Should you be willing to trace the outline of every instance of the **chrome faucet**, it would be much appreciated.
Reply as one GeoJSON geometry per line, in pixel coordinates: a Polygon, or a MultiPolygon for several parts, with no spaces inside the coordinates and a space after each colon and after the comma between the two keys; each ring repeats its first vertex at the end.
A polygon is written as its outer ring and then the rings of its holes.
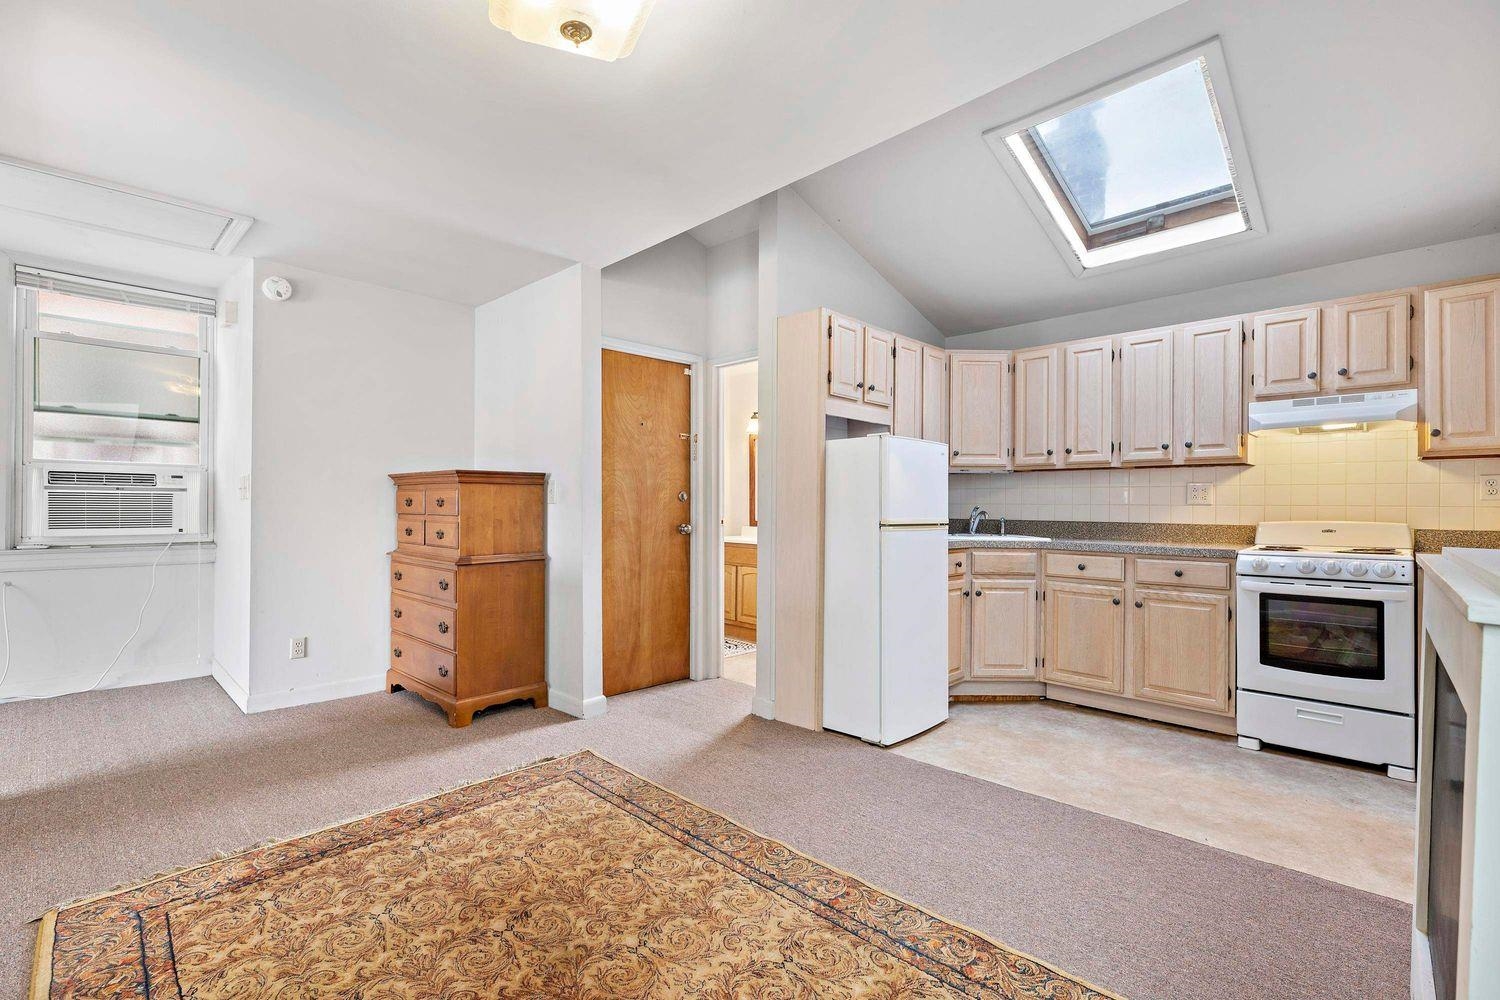
{"type": "Polygon", "coordinates": [[[976,504],[972,509],[969,519],[969,534],[977,534],[980,521],[989,515],[976,504]]]}

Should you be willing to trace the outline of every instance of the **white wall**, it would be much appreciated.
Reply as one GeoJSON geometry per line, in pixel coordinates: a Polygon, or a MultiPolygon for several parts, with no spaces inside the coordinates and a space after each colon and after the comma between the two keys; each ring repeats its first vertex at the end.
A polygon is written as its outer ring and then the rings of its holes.
{"type": "Polygon", "coordinates": [[[1471,276],[1500,272],[1500,235],[1489,235],[1211,288],[1099,310],[1049,319],[948,338],[949,349],[1017,348],[1120,333],[1262,309],[1273,308],[1471,276]]]}
{"type": "Polygon", "coordinates": [[[709,328],[708,251],[695,238],[685,233],[602,269],[602,309],[604,337],[697,354],[704,353],[709,328]]]}
{"type": "Polygon", "coordinates": [[[758,367],[756,362],[748,362],[727,368],[723,375],[722,442],[723,453],[722,516],[724,535],[729,536],[741,534],[749,523],[749,454],[747,428],[750,417],[758,409],[758,367]]]}
{"type": "Polygon", "coordinates": [[[214,566],[213,618],[214,628],[213,669],[221,684],[243,709],[247,707],[250,687],[250,591],[252,548],[251,499],[239,496],[241,480],[250,478],[252,468],[253,392],[253,345],[255,298],[255,268],[248,259],[234,276],[221,286],[218,296],[220,318],[215,345],[212,387],[215,426],[213,496],[217,556],[214,566]],[[239,312],[236,324],[228,325],[222,321],[230,305],[239,312]]]}
{"type": "Polygon", "coordinates": [[[825,306],[882,328],[941,346],[944,335],[812,209],[794,189],[785,188],[768,197],[775,199],[777,215],[776,248],[778,262],[777,315],[783,316],[825,306]]]}
{"type": "Polygon", "coordinates": [[[379,690],[387,667],[388,605],[387,558],[395,537],[392,472],[468,467],[474,448],[473,312],[467,307],[260,259],[255,264],[255,285],[274,273],[290,279],[296,291],[288,302],[259,301],[254,311],[250,614],[250,710],[259,710],[379,690]],[[308,636],[308,657],[290,661],[287,646],[293,636],[308,636]]]}
{"type": "Polygon", "coordinates": [[[600,363],[602,274],[596,269],[577,265],[478,307],[474,313],[474,456],[476,467],[547,473],[555,499],[548,507],[548,666],[549,700],[554,708],[585,718],[603,713],[600,549],[601,545],[600,363]]]}
{"type": "Polygon", "coordinates": [[[757,347],[757,325],[759,266],[758,234],[750,234],[710,248],[708,252],[708,286],[709,308],[707,356],[711,359],[737,357],[754,354],[757,347]]]}

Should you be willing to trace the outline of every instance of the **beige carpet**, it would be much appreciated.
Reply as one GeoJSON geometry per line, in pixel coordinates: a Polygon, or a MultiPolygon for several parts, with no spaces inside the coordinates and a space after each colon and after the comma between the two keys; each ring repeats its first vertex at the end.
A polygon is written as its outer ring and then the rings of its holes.
{"type": "Polygon", "coordinates": [[[469,729],[449,730],[438,712],[409,694],[373,696],[245,717],[209,681],[199,680],[0,707],[0,987],[0,997],[21,997],[38,916],[58,903],[271,839],[284,838],[588,745],[650,780],[839,869],[1133,1000],[1393,1000],[1406,997],[1410,910],[1394,901],[870,748],[842,736],[809,733],[746,716],[752,691],[734,682],[682,683],[611,699],[608,715],[585,723],[549,710],[512,709],[483,713],[469,729]]]}

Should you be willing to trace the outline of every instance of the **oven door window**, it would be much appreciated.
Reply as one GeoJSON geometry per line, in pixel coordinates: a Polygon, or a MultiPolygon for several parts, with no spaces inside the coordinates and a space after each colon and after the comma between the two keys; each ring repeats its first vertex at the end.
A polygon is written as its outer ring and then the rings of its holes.
{"type": "Polygon", "coordinates": [[[1385,676],[1384,649],[1384,603],[1377,601],[1364,601],[1314,596],[1262,594],[1260,598],[1260,659],[1264,665],[1333,677],[1364,680],[1383,680],[1385,676]]]}

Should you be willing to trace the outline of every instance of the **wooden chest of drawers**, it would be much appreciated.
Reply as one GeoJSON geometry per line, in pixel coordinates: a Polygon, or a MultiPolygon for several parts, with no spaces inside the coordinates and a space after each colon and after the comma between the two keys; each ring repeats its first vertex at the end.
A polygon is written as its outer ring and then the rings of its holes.
{"type": "Polygon", "coordinates": [[[396,486],[397,546],[390,554],[390,662],[387,679],[390,691],[407,689],[443,707],[452,726],[467,726],[478,709],[527,698],[540,708],[548,703],[545,671],[546,605],[545,475],[537,473],[444,471],[392,474],[396,486]]]}

